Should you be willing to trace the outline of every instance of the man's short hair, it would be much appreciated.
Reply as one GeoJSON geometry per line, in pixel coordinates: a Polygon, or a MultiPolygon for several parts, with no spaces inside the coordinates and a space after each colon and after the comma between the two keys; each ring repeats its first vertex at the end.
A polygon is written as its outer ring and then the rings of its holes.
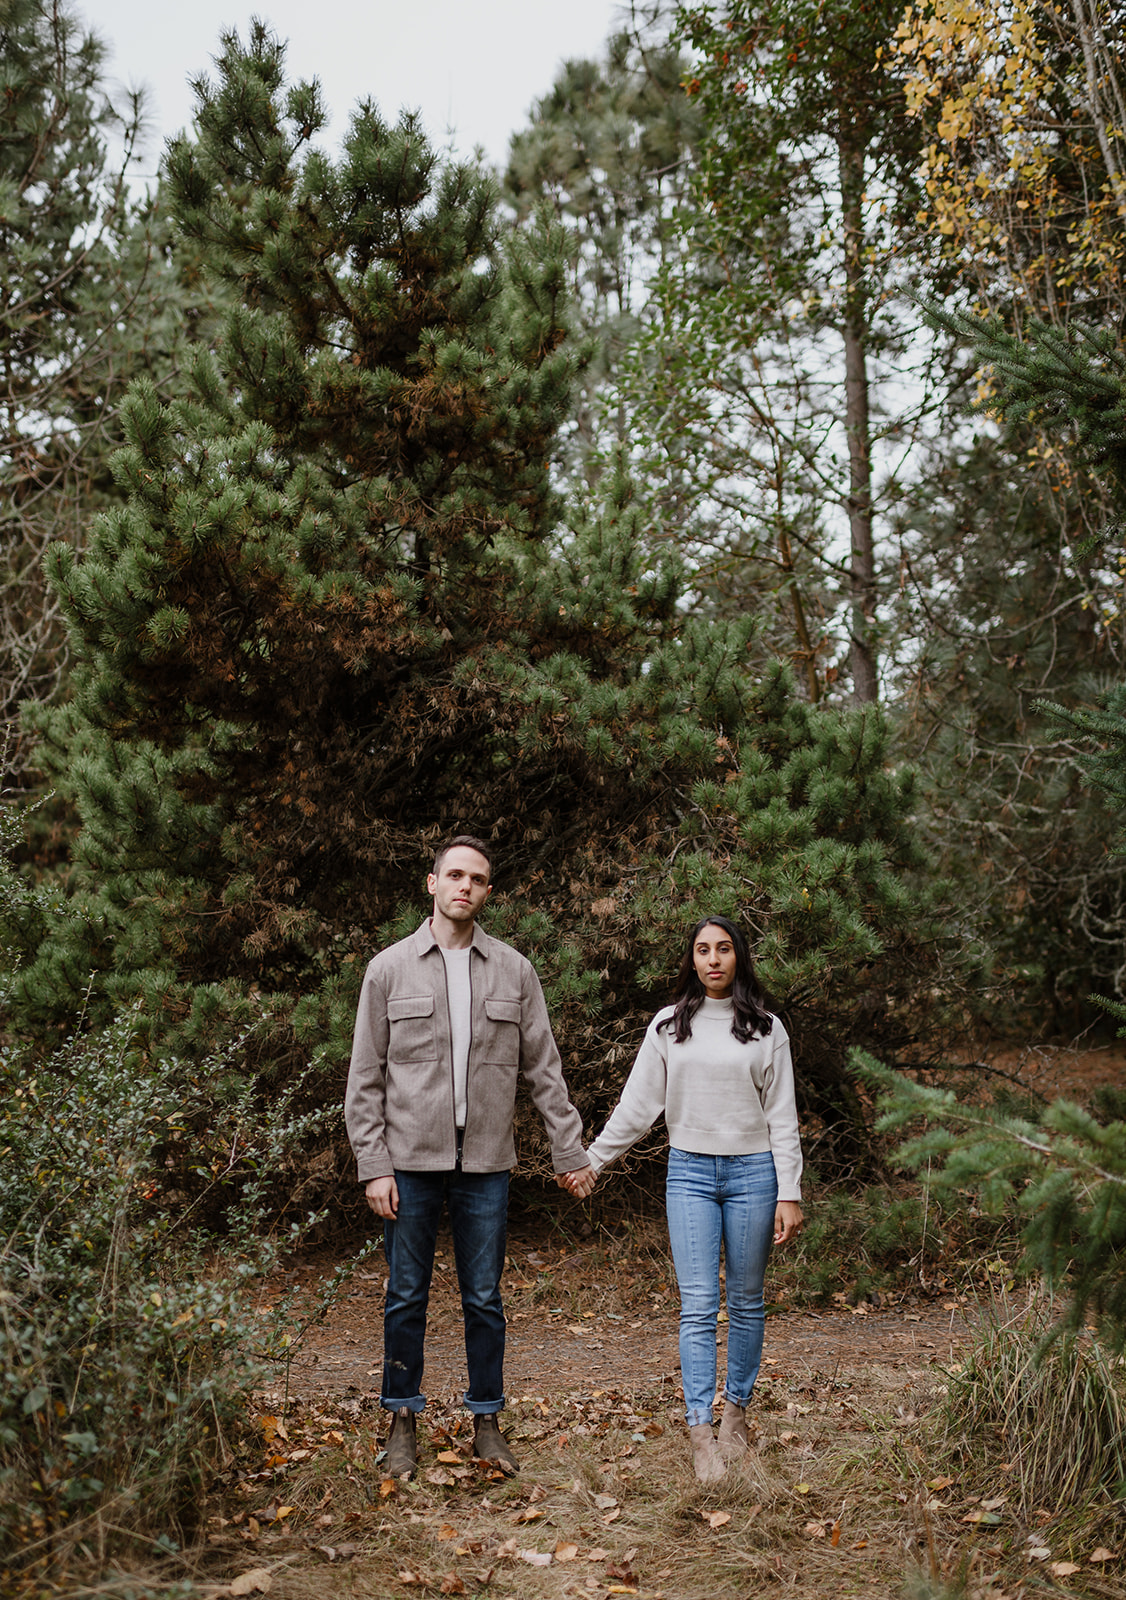
{"type": "Polygon", "coordinates": [[[441,845],[436,852],[432,870],[435,877],[439,874],[442,861],[450,850],[460,847],[470,848],[482,855],[489,864],[489,876],[492,877],[494,860],[493,852],[490,846],[478,837],[467,834],[458,834],[441,845]]]}

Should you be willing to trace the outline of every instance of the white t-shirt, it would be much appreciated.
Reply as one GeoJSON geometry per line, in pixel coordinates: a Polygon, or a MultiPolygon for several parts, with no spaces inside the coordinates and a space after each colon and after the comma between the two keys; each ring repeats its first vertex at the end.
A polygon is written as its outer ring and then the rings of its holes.
{"type": "Polygon", "coordinates": [[[471,1023],[471,992],[470,965],[471,947],[452,949],[440,947],[446,970],[448,1002],[451,1036],[455,1121],[457,1127],[463,1130],[466,1124],[467,1104],[467,1077],[472,1028],[471,1023]]]}

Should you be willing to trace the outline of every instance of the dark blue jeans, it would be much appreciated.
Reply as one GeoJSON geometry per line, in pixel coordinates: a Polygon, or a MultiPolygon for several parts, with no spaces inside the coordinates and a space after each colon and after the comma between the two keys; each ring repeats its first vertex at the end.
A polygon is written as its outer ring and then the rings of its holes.
{"type": "Polygon", "coordinates": [[[495,1413],[505,1406],[503,1379],[505,1322],[499,1285],[505,1257],[509,1172],[467,1173],[460,1171],[395,1173],[399,1199],[397,1219],[385,1222],[384,1244],[389,1270],[384,1322],[384,1364],[380,1404],[393,1411],[404,1406],[417,1413],[425,1407],[426,1397],[421,1391],[427,1309],[438,1227],[443,1204],[448,1207],[463,1314],[469,1385],[464,1397],[471,1414],[495,1413]]]}

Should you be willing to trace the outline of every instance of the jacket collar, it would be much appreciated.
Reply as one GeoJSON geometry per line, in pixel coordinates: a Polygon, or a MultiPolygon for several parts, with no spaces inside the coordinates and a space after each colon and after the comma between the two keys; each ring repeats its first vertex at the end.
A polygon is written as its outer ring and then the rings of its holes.
{"type": "MultiPolygon", "coordinates": [[[[413,936],[416,953],[421,956],[440,948],[433,934],[430,919],[426,917],[413,936]]],[[[488,956],[489,938],[475,921],[470,948],[484,957],[488,956]]]]}

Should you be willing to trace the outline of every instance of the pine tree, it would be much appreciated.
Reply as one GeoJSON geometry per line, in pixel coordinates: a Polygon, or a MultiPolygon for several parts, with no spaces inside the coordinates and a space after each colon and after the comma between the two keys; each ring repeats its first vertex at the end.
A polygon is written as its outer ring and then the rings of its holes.
{"type": "Polygon", "coordinates": [[[950,450],[926,475],[931,504],[914,506],[900,536],[905,579],[900,601],[906,639],[901,745],[918,751],[926,830],[942,870],[957,880],[964,906],[993,953],[989,1025],[1048,1032],[1077,1032],[1094,1017],[1089,994],[1122,982],[1122,943],[1126,927],[1126,863],[1109,851],[1105,805],[1087,786],[1074,737],[1045,718],[1038,702],[1047,697],[1076,705],[1100,693],[1122,667],[1124,642],[1116,615],[1121,583],[1114,558],[1090,545],[1091,515],[1099,507],[1090,476],[1021,425],[1000,436],[984,428],[965,451],[950,450]]]}
{"type": "Polygon", "coordinates": [[[661,14],[611,36],[602,59],[565,62],[550,92],[533,105],[530,125],[512,137],[504,183],[505,195],[524,222],[546,203],[568,231],[574,313],[580,332],[589,335],[590,349],[577,383],[574,422],[567,430],[568,466],[594,484],[609,452],[630,442],[632,418],[617,373],[624,353],[637,335],[648,281],[659,266],[674,235],[676,210],[687,198],[703,122],[697,107],[681,90],[686,61],[666,37],[668,18],[661,14]]]}
{"type": "MultiPolygon", "coordinates": [[[[0,366],[0,560],[3,564],[3,601],[0,607],[0,716],[13,727],[20,700],[48,700],[59,693],[67,663],[65,628],[43,578],[42,558],[51,541],[62,539],[81,549],[93,513],[118,496],[107,462],[120,442],[116,412],[130,379],[143,371],[165,386],[171,381],[189,307],[178,269],[169,258],[167,225],[157,196],[131,200],[127,179],[140,128],[141,106],[135,97],[119,112],[106,96],[103,44],[82,29],[67,7],[42,0],[9,0],[0,19],[0,366]],[[110,138],[122,144],[117,167],[110,162],[110,138]]],[[[10,768],[26,769],[27,747],[13,741],[5,753],[10,768]]]]}
{"type": "Polygon", "coordinates": [[[693,61],[684,87],[704,113],[706,130],[693,207],[681,213],[681,245],[657,279],[644,342],[628,383],[638,411],[638,446],[657,485],[667,480],[661,515],[704,542],[693,546],[708,598],[734,610],[744,604],[774,611],[772,643],[792,656],[813,700],[838,676],[836,615],[847,615],[848,673],[858,703],[876,700],[882,619],[878,550],[880,518],[901,490],[895,475],[933,395],[936,352],[914,337],[918,317],[909,292],[926,264],[915,221],[919,140],[902,112],[901,74],[887,53],[903,10],[897,3],[829,9],[800,0],[721,0],[679,8],[682,36],[693,61]],[[711,511],[711,527],[701,531],[698,505],[711,511]]]}
{"type": "Polygon", "coordinates": [[[1122,1253],[1126,1245],[1126,1122],[1116,1117],[1103,1122],[1073,1103],[1058,1099],[1035,1121],[1004,1108],[968,1104],[950,1090],[941,1090],[904,1079],[858,1053],[853,1064],[881,1093],[881,1131],[911,1129],[911,1136],[896,1154],[905,1167],[928,1170],[928,1183],[939,1191],[962,1196],[970,1193],[985,1213],[996,1215],[1009,1208],[1021,1219],[1025,1267],[1041,1274],[1048,1286],[1069,1294],[1059,1329],[1082,1330],[1091,1318],[1116,1354],[1126,1348],[1126,1274],[1122,1269],[1122,1253]]]}
{"type": "Polygon", "coordinates": [[[698,915],[724,909],[759,931],[763,970],[799,1040],[807,1101],[853,1167],[868,1159],[865,1113],[845,1065],[848,1044],[865,1041],[894,1058],[937,1021],[928,993],[951,945],[913,835],[911,775],[894,770],[880,714],[820,712],[799,703],[781,666],[756,683],[748,671],[754,622],[683,621],[678,563],[646,559],[647,532],[621,455],[606,473],[598,496],[561,509],[548,470],[571,387],[560,230],[502,234],[494,184],[473,166],[441,164],[410,115],[393,127],[363,104],[335,162],[311,143],[324,118],[315,85],[285,85],[283,47],[257,24],[247,44],[226,35],[216,85],[200,83],[199,139],[172,148],[167,182],[182,232],[214,275],[240,293],[217,352],[193,353],[190,396],[162,403],[147,381],[131,389],[115,471],[128,501],[100,519],[86,556],[57,547],[51,569],[80,657],[69,703],[40,714],[44,763],[83,816],[64,912],[21,927],[34,957],[15,983],[20,1014],[50,1027],[140,1002],[149,1027],[193,1060],[246,1027],[245,1068],[273,1083],[320,1052],[326,1097],[336,1096],[362,969],[373,949],[410,929],[425,910],[421,881],[436,841],[464,828],[491,837],[501,856],[490,927],[532,954],[543,974],[574,1092],[593,1117],[604,1112],[698,915]]]}

